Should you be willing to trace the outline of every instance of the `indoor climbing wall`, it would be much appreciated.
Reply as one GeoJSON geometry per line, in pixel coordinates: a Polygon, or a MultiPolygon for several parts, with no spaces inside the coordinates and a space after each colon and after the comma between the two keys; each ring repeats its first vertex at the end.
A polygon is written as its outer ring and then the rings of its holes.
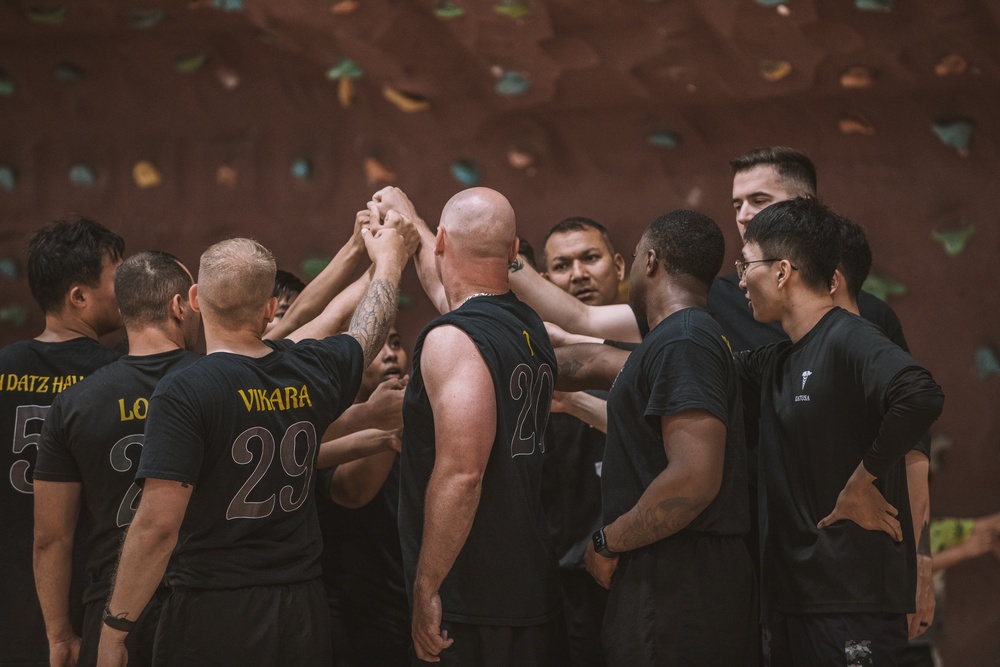
{"type": "MultiPolygon", "coordinates": [[[[782,142],[808,152],[819,166],[820,195],[834,208],[867,226],[876,260],[868,288],[888,300],[900,316],[914,355],[930,368],[947,393],[945,412],[933,431],[942,464],[932,484],[934,516],[964,516],[1000,511],[995,481],[1000,474],[1000,294],[996,289],[1000,234],[993,197],[1000,172],[1000,6],[992,0],[690,0],[133,0],[12,0],[0,6],[0,343],[36,334],[43,326],[24,279],[24,247],[32,228],[72,212],[88,215],[121,232],[130,251],[155,247],[173,252],[193,267],[202,248],[229,235],[251,235],[273,249],[282,268],[313,276],[345,240],[357,212],[375,189],[392,183],[407,191],[431,223],[446,200],[459,188],[480,184],[504,191],[514,205],[522,234],[538,249],[545,231],[564,216],[585,214],[606,224],[627,258],[646,225],[662,211],[686,206],[712,215],[727,231],[728,267],[740,250],[730,203],[730,158],[754,146],[782,142]]],[[[988,556],[949,573],[945,654],[948,665],[993,664],[1000,653],[1000,561],[988,556]]],[[[411,270],[406,277],[402,327],[411,343],[432,312],[411,270]]]]}

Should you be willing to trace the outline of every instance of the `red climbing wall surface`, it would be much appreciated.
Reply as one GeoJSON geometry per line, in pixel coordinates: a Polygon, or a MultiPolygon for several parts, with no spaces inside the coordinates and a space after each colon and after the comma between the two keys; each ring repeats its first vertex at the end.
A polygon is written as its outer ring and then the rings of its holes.
{"type": "MultiPolygon", "coordinates": [[[[867,228],[875,256],[873,288],[885,292],[903,322],[914,355],[931,369],[947,394],[946,411],[933,430],[938,443],[952,443],[932,484],[933,515],[975,515],[1000,510],[1000,369],[995,354],[1000,345],[1000,232],[994,199],[1000,176],[1000,5],[991,0],[788,0],[662,0],[135,0],[13,0],[0,5],[0,343],[34,335],[43,326],[24,279],[24,247],[31,230],[70,211],[88,215],[119,231],[130,250],[166,249],[194,267],[204,246],[232,235],[251,235],[273,249],[282,267],[302,274],[304,260],[333,256],[371,192],[390,181],[407,191],[431,223],[450,194],[472,182],[494,187],[511,198],[522,235],[538,247],[546,229],[566,215],[587,215],[606,224],[626,257],[653,216],[673,208],[695,208],[713,216],[727,232],[728,266],[739,250],[730,199],[729,158],[755,146],[782,142],[810,153],[819,168],[820,197],[867,228]]],[[[1000,654],[1000,561],[988,556],[949,572],[945,658],[948,665],[996,665],[1000,654]]],[[[400,324],[410,343],[432,312],[410,270],[400,324]]]]}

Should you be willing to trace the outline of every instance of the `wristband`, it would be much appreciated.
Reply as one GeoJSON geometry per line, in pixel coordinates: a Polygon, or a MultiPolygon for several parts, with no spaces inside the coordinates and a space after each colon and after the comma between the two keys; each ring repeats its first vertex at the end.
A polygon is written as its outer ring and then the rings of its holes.
{"type": "Polygon", "coordinates": [[[105,605],[102,616],[103,623],[112,628],[126,633],[132,630],[136,622],[121,618],[112,615],[108,607],[105,605]]]}
{"type": "Polygon", "coordinates": [[[613,558],[619,555],[618,553],[612,551],[607,547],[606,538],[603,527],[593,534],[592,539],[593,545],[596,553],[606,558],[613,558]]]}

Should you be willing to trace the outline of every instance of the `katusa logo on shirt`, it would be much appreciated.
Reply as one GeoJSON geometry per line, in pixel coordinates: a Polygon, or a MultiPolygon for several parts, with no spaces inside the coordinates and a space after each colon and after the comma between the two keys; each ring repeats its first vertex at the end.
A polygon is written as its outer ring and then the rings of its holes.
{"type": "MultiPolygon", "coordinates": [[[[804,390],[807,382],[810,376],[813,374],[812,371],[807,370],[801,373],[802,381],[801,386],[801,390],[805,391],[804,390]]],[[[810,395],[805,394],[795,395],[794,401],[797,402],[810,401],[811,399],[810,395]]]]}

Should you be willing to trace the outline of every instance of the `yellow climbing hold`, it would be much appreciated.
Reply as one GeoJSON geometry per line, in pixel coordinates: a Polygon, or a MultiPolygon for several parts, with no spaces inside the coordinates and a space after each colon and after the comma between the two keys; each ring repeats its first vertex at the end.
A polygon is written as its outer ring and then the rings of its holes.
{"type": "Polygon", "coordinates": [[[427,110],[430,106],[429,102],[421,96],[412,93],[408,93],[397,90],[386,84],[383,88],[383,97],[402,111],[409,113],[427,110]]]}
{"type": "Polygon", "coordinates": [[[144,160],[136,163],[133,169],[133,177],[136,184],[141,188],[145,189],[157,186],[162,182],[162,176],[153,164],[148,161],[144,160]]]}
{"type": "Polygon", "coordinates": [[[768,81],[775,82],[785,78],[793,71],[790,62],[778,60],[762,59],[759,66],[762,76],[768,81]]]}
{"type": "Polygon", "coordinates": [[[397,178],[396,174],[391,171],[376,159],[370,157],[365,159],[363,166],[369,186],[379,183],[385,183],[390,184],[395,182],[397,178]]]}

